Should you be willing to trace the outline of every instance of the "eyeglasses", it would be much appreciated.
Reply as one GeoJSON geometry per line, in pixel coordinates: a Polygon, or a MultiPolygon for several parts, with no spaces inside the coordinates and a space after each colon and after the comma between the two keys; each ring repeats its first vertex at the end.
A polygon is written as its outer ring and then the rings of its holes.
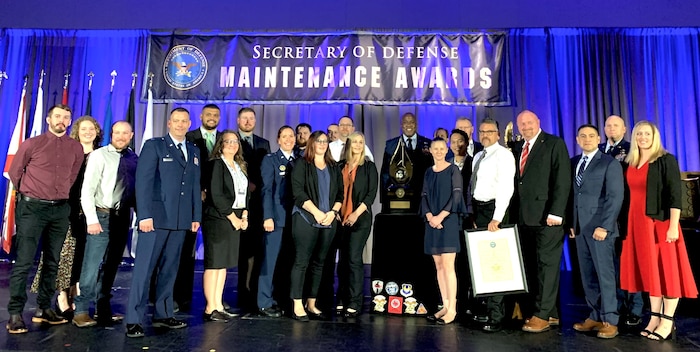
{"type": "Polygon", "coordinates": [[[315,142],[319,144],[327,144],[330,142],[327,139],[325,140],[316,140],[315,142]]]}
{"type": "Polygon", "coordinates": [[[353,124],[339,124],[339,127],[353,127],[353,124]]]}
{"type": "Polygon", "coordinates": [[[222,141],[226,144],[239,144],[239,140],[235,139],[230,139],[222,141]]]}
{"type": "Polygon", "coordinates": [[[483,131],[485,130],[483,130],[479,130],[478,133],[481,134],[485,135],[489,135],[494,134],[499,132],[495,130],[483,131]]]}

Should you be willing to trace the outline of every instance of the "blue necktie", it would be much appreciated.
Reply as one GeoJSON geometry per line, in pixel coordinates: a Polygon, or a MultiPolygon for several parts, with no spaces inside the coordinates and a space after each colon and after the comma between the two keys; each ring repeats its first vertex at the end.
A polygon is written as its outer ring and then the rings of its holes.
{"type": "Polygon", "coordinates": [[[580,187],[582,183],[582,178],[588,158],[588,156],[583,156],[582,161],[580,164],[579,169],[577,173],[575,181],[577,186],[580,187]]]}

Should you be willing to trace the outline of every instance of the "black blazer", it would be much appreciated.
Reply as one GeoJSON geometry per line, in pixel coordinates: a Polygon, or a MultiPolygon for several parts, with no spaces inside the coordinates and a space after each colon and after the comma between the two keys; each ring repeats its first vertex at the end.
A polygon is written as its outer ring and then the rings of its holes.
{"type": "Polygon", "coordinates": [[[675,157],[671,154],[666,153],[649,165],[648,169],[646,193],[646,215],[652,218],[663,221],[670,219],[670,209],[681,209],[682,205],[682,185],[679,166],[675,157]]]}
{"type": "MultiPolygon", "coordinates": [[[[211,171],[210,190],[209,194],[205,201],[205,216],[218,219],[224,219],[234,211],[232,207],[237,196],[234,185],[233,179],[225,163],[222,159],[214,159],[209,162],[211,171]]],[[[245,203],[247,208],[251,193],[246,191],[246,199],[245,203]]]]}
{"type": "MultiPolygon", "coordinates": [[[[208,168],[212,165],[209,161],[210,156],[208,150],[206,146],[206,141],[203,137],[200,128],[195,129],[186,133],[186,140],[194,144],[199,148],[200,154],[202,160],[200,164],[201,174],[200,182],[201,184],[201,189],[204,191],[208,191],[209,187],[209,182],[211,179],[211,170],[208,168]]],[[[215,144],[222,136],[221,131],[216,131],[216,139],[215,144]]]]}
{"type": "MultiPolygon", "coordinates": [[[[313,215],[303,208],[303,204],[310,199],[314,205],[318,206],[319,202],[317,169],[313,163],[309,163],[304,158],[294,160],[291,180],[292,192],[294,203],[306,217],[310,220],[314,219],[313,215]]],[[[331,208],[335,202],[343,203],[343,183],[341,171],[336,164],[327,164],[331,182],[330,181],[329,203],[331,208]]]]}
{"type": "Polygon", "coordinates": [[[520,176],[519,167],[521,152],[524,146],[525,141],[518,142],[513,149],[516,165],[516,183],[514,199],[517,203],[518,211],[510,214],[517,214],[519,224],[529,226],[546,226],[546,219],[549,214],[565,218],[567,205],[572,182],[571,177],[571,167],[570,160],[566,146],[562,139],[542,131],[538,137],[530,147],[530,153],[522,176],[520,176]]]}
{"type": "MultiPolygon", "coordinates": [[[[363,165],[357,166],[355,179],[353,185],[352,193],[353,211],[357,209],[362,202],[367,206],[367,210],[363,216],[367,214],[371,219],[372,215],[371,209],[377,194],[378,184],[378,174],[376,166],[372,161],[366,159],[363,165]]],[[[347,161],[343,160],[338,164],[338,168],[341,173],[341,178],[343,169],[347,161]]]]}

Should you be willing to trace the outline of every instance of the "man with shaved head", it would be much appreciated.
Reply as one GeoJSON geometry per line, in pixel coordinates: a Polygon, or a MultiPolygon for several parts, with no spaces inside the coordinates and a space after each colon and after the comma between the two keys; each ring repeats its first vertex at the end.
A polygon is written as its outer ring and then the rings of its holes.
{"type": "Polygon", "coordinates": [[[557,302],[560,272],[559,268],[562,255],[564,233],[563,222],[571,187],[570,160],[566,145],[562,139],[541,130],[539,117],[533,112],[526,110],[517,115],[517,127],[523,138],[513,149],[516,165],[516,187],[513,203],[517,204],[517,210],[511,213],[518,218],[520,239],[530,290],[529,297],[520,302],[523,314],[528,318],[522,328],[523,331],[537,333],[549,330],[551,325],[558,325],[559,321],[557,302]]]}
{"type": "MultiPolygon", "coordinates": [[[[329,148],[332,156],[334,160],[338,162],[344,157],[342,152],[343,152],[345,144],[349,135],[355,131],[354,120],[348,116],[344,116],[339,119],[338,125],[338,135],[336,140],[329,144],[329,148]]],[[[374,161],[373,155],[365,143],[365,155],[368,157],[370,161],[374,161]]]]}
{"type": "MultiPolygon", "coordinates": [[[[621,162],[625,170],[627,165],[624,161],[630,149],[630,143],[624,139],[626,131],[626,123],[624,119],[616,115],[611,115],[606,120],[604,128],[607,141],[598,145],[600,151],[613,157],[621,162]]],[[[623,318],[621,320],[625,325],[632,326],[640,325],[643,306],[643,300],[641,292],[631,293],[618,289],[617,294],[618,306],[618,310],[623,318]]],[[[620,234],[616,239],[615,248],[616,253],[615,262],[615,266],[617,278],[619,279],[619,260],[621,252],[622,242],[626,236],[627,232],[627,220],[629,204],[629,197],[625,196],[622,208],[618,217],[618,223],[620,234]]]]}

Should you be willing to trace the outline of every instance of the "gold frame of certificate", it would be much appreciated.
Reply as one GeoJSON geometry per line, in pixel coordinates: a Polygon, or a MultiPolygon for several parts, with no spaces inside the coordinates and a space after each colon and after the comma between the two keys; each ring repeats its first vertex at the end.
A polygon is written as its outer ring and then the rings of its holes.
{"type": "Polygon", "coordinates": [[[484,228],[465,230],[464,234],[469,262],[473,293],[475,297],[524,293],[528,292],[527,284],[517,226],[508,225],[495,232],[491,232],[484,228]]]}

